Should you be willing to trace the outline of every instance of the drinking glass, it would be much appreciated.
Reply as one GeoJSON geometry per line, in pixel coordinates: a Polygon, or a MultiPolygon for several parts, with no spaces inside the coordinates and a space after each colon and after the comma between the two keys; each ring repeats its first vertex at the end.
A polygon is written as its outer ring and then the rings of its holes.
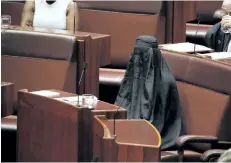
{"type": "Polygon", "coordinates": [[[6,29],[11,25],[11,16],[9,15],[2,15],[1,18],[1,28],[6,29]]]}
{"type": "MultiPolygon", "coordinates": [[[[221,27],[221,30],[225,33],[231,33],[231,27],[230,26],[228,27],[221,27]]],[[[230,16],[231,16],[231,14],[227,14],[230,16]]]]}
{"type": "Polygon", "coordinates": [[[90,94],[83,94],[82,97],[82,103],[83,107],[87,107],[91,109],[92,108],[93,108],[95,101],[96,100],[94,95],[90,94]]]}

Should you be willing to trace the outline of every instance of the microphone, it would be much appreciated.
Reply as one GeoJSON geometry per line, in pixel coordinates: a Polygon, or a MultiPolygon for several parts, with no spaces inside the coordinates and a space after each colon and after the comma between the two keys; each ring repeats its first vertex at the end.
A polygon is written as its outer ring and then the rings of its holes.
{"type": "MultiPolygon", "coordinates": [[[[200,20],[200,16],[198,14],[197,19],[197,27],[195,35],[195,39],[197,37],[198,29],[199,31],[200,20]]],[[[194,43],[194,47],[193,54],[196,55],[197,55],[196,50],[196,43],[194,43]]]]}
{"type": "MultiPolygon", "coordinates": [[[[125,98],[123,98],[119,105],[118,106],[118,107],[115,113],[114,114],[113,120],[114,124],[113,123],[114,128],[113,129],[113,134],[114,138],[116,138],[115,129],[115,125],[116,127],[115,123],[117,114],[118,114],[119,110],[121,107],[123,103],[125,98]]],[[[142,77],[127,77],[123,79],[130,79],[128,78],[135,79],[140,79],[138,80],[142,79],[146,80],[146,78],[142,77]]],[[[130,90],[133,84],[130,84],[130,86],[128,90],[130,90]]]]}
{"type": "Polygon", "coordinates": [[[79,95],[80,93],[79,92],[81,84],[85,70],[87,69],[88,64],[84,62],[82,66],[82,69],[80,77],[78,84],[78,88],[77,101],[77,105],[80,106],[79,103],[79,95]]]}

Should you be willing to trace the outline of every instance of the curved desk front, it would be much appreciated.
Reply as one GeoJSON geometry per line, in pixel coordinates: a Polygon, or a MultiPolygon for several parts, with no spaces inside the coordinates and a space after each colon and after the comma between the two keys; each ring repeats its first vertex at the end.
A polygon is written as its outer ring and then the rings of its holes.
{"type": "Polygon", "coordinates": [[[99,161],[106,162],[156,162],[160,161],[160,151],[161,139],[160,135],[158,131],[152,124],[145,120],[134,120],[120,119],[115,121],[111,119],[111,120],[106,119],[105,115],[100,115],[98,116],[94,116],[95,120],[94,125],[94,139],[93,137],[94,143],[93,147],[94,152],[93,155],[95,159],[99,159],[99,161]]]}

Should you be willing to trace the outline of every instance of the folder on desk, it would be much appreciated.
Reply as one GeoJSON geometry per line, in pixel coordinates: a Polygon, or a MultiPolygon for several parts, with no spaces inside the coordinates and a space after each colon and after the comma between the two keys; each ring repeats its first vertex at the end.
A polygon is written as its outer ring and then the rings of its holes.
{"type": "Polygon", "coordinates": [[[231,59],[231,53],[229,52],[216,52],[212,53],[201,54],[199,55],[205,56],[209,56],[214,60],[220,60],[227,59],[231,59]]]}
{"type": "Polygon", "coordinates": [[[171,44],[165,44],[159,45],[159,47],[160,49],[173,51],[185,53],[193,53],[194,51],[197,52],[209,52],[213,51],[213,49],[200,45],[187,42],[183,43],[179,43],[171,44]]]}

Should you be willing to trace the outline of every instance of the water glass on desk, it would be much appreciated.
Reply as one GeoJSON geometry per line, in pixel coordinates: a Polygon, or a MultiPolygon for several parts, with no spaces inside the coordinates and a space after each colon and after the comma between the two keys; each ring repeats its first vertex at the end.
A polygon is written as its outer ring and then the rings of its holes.
{"type": "Polygon", "coordinates": [[[1,28],[3,29],[7,29],[11,24],[11,16],[9,15],[2,15],[1,18],[1,28]]]}
{"type": "MultiPolygon", "coordinates": [[[[231,35],[231,26],[224,26],[226,27],[221,26],[221,30],[225,33],[230,33],[231,35]]],[[[229,16],[230,18],[231,16],[230,14],[229,14],[223,17],[229,16]]],[[[227,23],[226,21],[225,24],[227,23]]],[[[230,23],[231,23],[231,22],[227,22],[230,23]]],[[[225,19],[226,19],[226,18],[225,17],[225,19]]],[[[223,20],[222,19],[222,21],[223,21],[223,20]]]]}
{"type": "Polygon", "coordinates": [[[83,94],[82,97],[82,103],[83,107],[88,107],[86,108],[92,109],[94,105],[96,100],[97,100],[95,96],[91,94],[83,94]]]}

